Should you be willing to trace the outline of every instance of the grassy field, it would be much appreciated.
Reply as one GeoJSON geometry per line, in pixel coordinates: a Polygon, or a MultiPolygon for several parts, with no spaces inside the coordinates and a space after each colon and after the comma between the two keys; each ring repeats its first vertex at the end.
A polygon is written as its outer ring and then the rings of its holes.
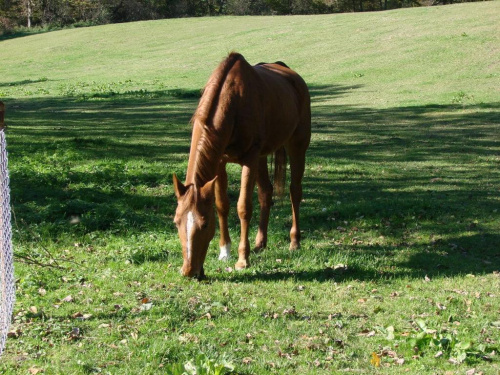
{"type": "MultiPolygon", "coordinates": [[[[198,374],[330,374],[334,373],[497,374],[500,370],[500,167],[500,1],[374,13],[283,17],[230,17],[168,20],[72,29],[0,41],[0,100],[6,102],[17,293],[12,329],[0,365],[1,374],[181,374],[185,367],[199,367],[198,374]],[[189,121],[204,83],[217,64],[232,50],[240,51],[252,63],[283,60],[301,74],[311,88],[313,133],[304,183],[302,250],[288,252],[288,233],[291,222],[289,201],[278,200],[272,210],[267,251],[252,255],[252,268],[241,272],[232,271],[233,263],[219,263],[217,239],[212,242],[205,268],[208,278],[205,282],[183,279],[178,272],[183,260],[173,220],[176,203],[171,184],[172,173],[185,176],[190,137],[189,121]]],[[[239,166],[230,167],[231,235],[236,243],[240,228],[235,208],[239,185],[239,166]]]]}

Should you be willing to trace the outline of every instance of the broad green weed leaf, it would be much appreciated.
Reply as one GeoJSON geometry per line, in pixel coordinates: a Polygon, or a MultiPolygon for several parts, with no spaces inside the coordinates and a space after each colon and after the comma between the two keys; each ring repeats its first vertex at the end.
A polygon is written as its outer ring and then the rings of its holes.
{"type": "Polygon", "coordinates": [[[389,326],[388,328],[387,326],[387,337],[385,337],[389,340],[394,340],[395,337],[394,332],[394,328],[393,326],[389,326]]]}
{"type": "Polygon", "coordinates": [[[422,331],[426,332],[427,331],[427,327],[424,321],[422,320],[417,320],[416,322],[422,331]]]}

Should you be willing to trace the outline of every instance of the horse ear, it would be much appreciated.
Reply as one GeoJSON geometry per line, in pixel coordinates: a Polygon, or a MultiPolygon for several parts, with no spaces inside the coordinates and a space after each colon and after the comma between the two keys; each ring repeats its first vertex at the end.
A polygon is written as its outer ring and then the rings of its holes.
{"type": "Polygon", "coordinates": [[[178,199],[183,196],[186,192],[187,191],[187,187],[179,181],[174,172],[173,177],[173,182],[175,194],[177,198],[178,199]]]}
{"type": "Polygon", "coordinates": [[[214,196],[215,182],[217,178],[217,175],[215,178],[210,181],[207,182],[200,190],[200,194],[201,198],[205,200],[210,199],[214,196]]]}

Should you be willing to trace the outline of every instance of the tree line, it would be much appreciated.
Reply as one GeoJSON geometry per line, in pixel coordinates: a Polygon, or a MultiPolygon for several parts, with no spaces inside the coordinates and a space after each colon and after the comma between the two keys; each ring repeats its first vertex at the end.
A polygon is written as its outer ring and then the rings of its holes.
{"type": "Polygon", "coordinates": [[[407,7],[438,5],[470,1],[472,0],[0,0],[0,32],[8,32],[21,27],[29,28],[33,27],[54,28],[69,26],[82,26],[168,18],[228,15],[284,15],[374,11],[384,10],[407,7]]]}

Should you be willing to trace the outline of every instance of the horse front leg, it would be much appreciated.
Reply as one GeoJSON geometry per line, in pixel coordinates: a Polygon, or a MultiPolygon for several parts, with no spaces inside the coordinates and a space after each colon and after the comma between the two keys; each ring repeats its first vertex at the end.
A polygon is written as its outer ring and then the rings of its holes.
{"type": "Polygon", "coordinates": [[[237,209],[241,225],[241,232],[240,241],[238,249],[238,260],[234,267],[238,270],[246,268],[250,266],[249,258],[250,250],[250,246],[248,238],[250,220],[252,216],[252,198],[256,177],[256,168],[252,165],[243,165],[242,170],[240,196],[237,205],[237,209]]]}
{"type": "Polygon", "coordinates": [[[267,161],[267,157],[261,157],[259,160],[259,166],[257,180],[258,192],[258,196],[260,207],[260,218],[258,232],[256,237],[255,246],[256,250],[261,250],[267,246],[267,235],[270,210],[272,203],[273,186],[269,178],[269,175],[267,161]]]}
{"type": "Polygon", "coordinates": [[[228,178],[226,170],[226,163],[221,163],[215,187],[215,199],[219,222],[220,234],[220,242],[219,240],[220,249],[219,260],[226,260],[230,257],[231,243],[228,227],[229,204],[229,200],[227,192],[228,184],[228,178]]]}

